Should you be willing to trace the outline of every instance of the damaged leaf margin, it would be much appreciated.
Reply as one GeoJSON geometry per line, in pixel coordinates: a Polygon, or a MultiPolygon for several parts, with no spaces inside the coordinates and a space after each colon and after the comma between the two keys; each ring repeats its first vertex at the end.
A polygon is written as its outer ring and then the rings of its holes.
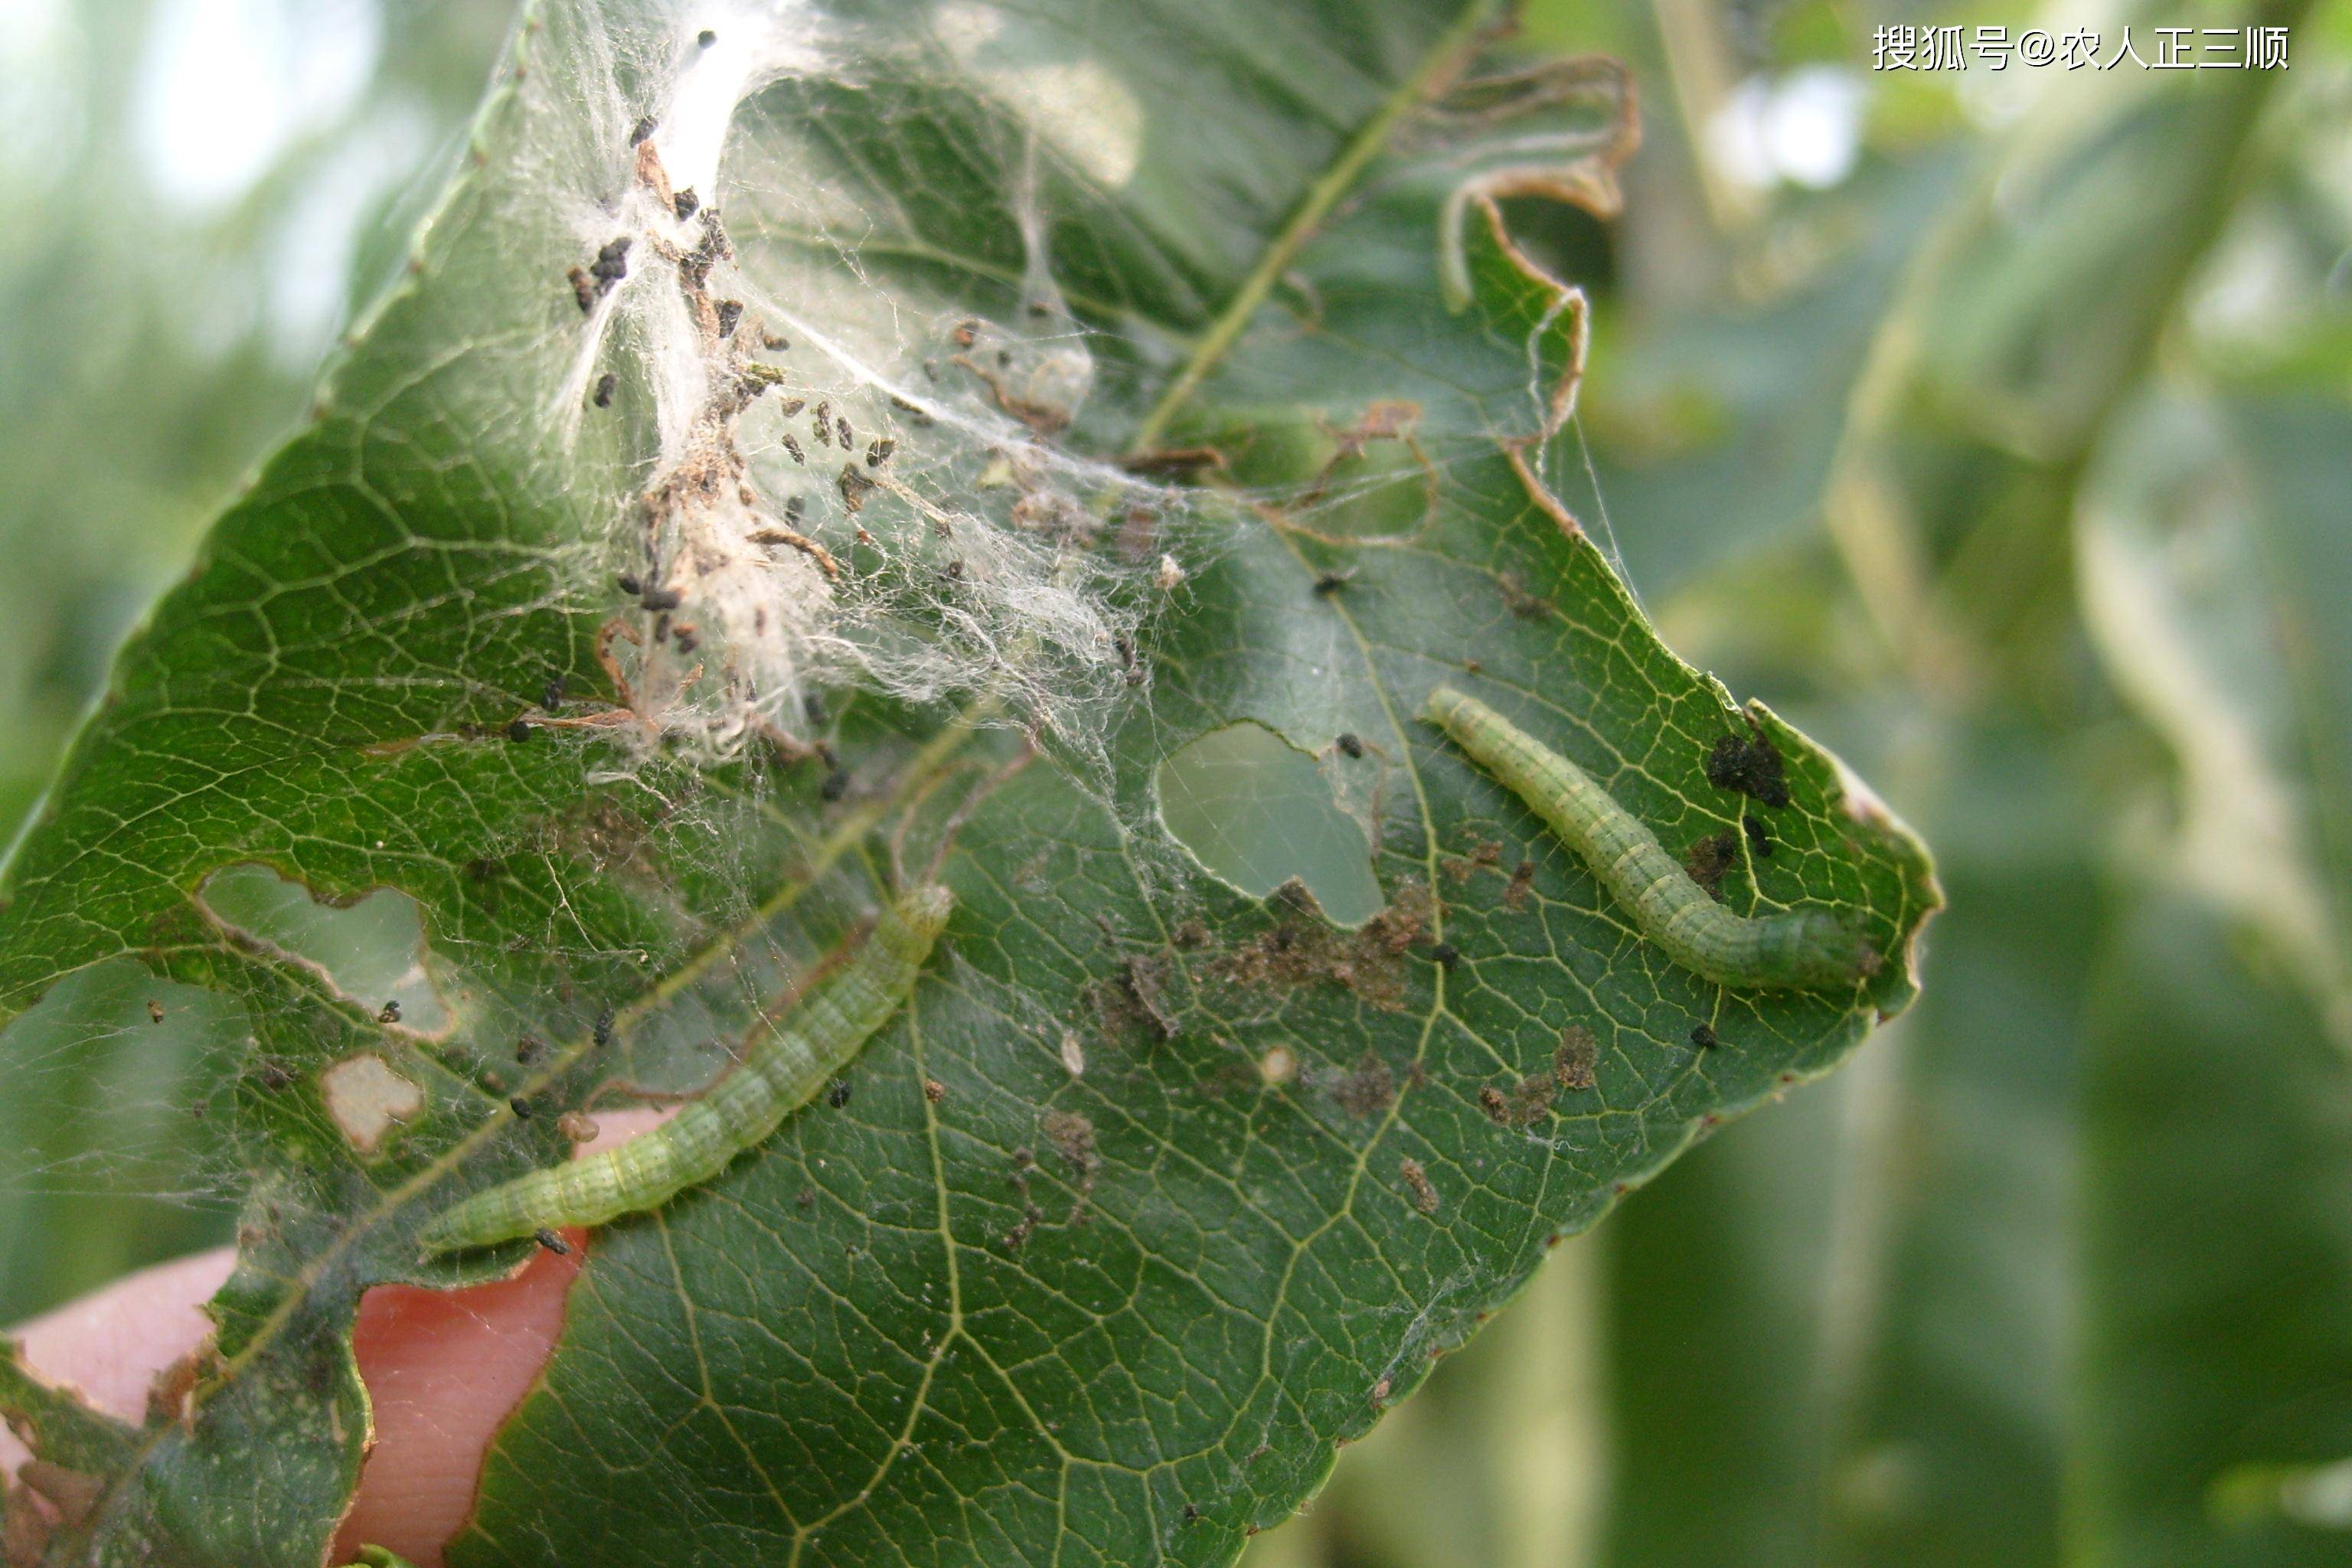
{"type": "MultiPolygon", "coordinates": [[[[381,1222],[416,1208],[414,1199],[500,1134],[518,1131],[494,1119],[458,1137],[428,1124],[385,1147],[386,1184],[366,1179],[356,1163],[336,1176],[364,1179],[383,1195],[357,1222],[265,1181],[254,1192],[246,1265],[215,1304],[224,1359],[205,1381],[200,1405],[215,1426],[213,1444],[197,1444],[177,1416],[135,1446],[127,1427],[101,1426],[116,1443],[103,1468],[146,1473],[138,1499],[110,1500],[126,1541],[152,1530],[191,1561],[296,1561],[335,1523],[315,1502],[296,1517],[238,1524],[211,1512],[205,1499],[226,1461],[280,1447],[320,1459],[268,1478],[291,1498],[348,1497],[365,1437],[365,1401],[349,1354],[350,1315],[367,1283],[420,1278],[407,1243],[411,1224],[381,1222]],[[289,1363],[264,1377],[256,1358],[276,1342],[289,1363]],[[300,1367],[299,1388],[282,1378],[300,1367]]],[[[1529,347],[1533,430],[1496,442],[1528,504],[1551,522],[1576,570],[1606,585],[1611,612],[1648,635],[1636,606],[1540,475],[1540,450],[1570,419],[1586,346],[1583,295],[1541,270],[1511,242],[1496,196],[1514,193],[1492,181],[1463,199],[1479,219],[1444,255],[1456,257],[1489,325],[1529,347]]],[[[1851,786],[1841,767],[1758,704],[1741,711],[1721,686],[1675,660],[1677,678],[1707,691],[1728,725],[1753,724],[1789,761],[1800,800],[1838,802],[1855,828],[1889,846],[1916,901],[1876,919],[1906,944],[1873,994],[1882,1015],[1899,1008],[1915,989],[1909,945],[1939,897],[1917,843],[1851,786]]],[[[298,981],[244,974],[240,983],[254,996],[283,995],[288,1027],[323,1026],[341,1060],[378,1048],[376,1022],[310,994],[298,981]]],[[[1336,1425],[1339,1440],[1358,1434],[1418,1379],[1426,1360],[1406,1359],[1336,1425]]],[[[1259,1489],[1253,1512],[1271,1519],[1327,1470],[1333,1447],[1318,1442],[1310,1458],[1259,1489]]],[[[302,1120],[307,1093],[262,1077],[241,1086],[263,1129],[302,1120]]],[[[1409,1153],[1394,1165],[1413,1210],[1427,1217],[1444,1201],[1428,1163],[1409,1153]]],[[[427,1078],[432,1102],[462,1101],[473,1088],[404,1048],[394,1066],[427,1078]]],[[[1646,1151],[1644,1168],[1625,1172],[1612,1190],[1627,1191],[1719,1118],[1715,1112],[1646,1151]]],[[[499,1149],[509,1170],[559,1157],[552,1132],[524,1133],[499,1149]]],[[[848,855],[884,807],[846,817],[830,841],[831,856],[848,855]]],[[[1062,1120],[1052,1141],[1083,1150],[1089,1181],[1099,1155],[1062,1120]]],[[[1433,1352],[1468,1334],[1467,1315],[1429,1341],[1433,1352]]],[[[435,1279],[486,1278],[499,1271],[494,1258],[435,1279]]],[[[4,1404],[35,1400],[19,1372],[4,1404]]],[[[1400,751],[1433,750],[1430,737],[1408,734],[1400,751]]],[[[1269,1066],[1276,1045],[1259,1061],[1268,1083],[1290,1081],[1269,1066]]],[[[1588,1205],[1574,1224],[1590,1224],[1604,1205],[1588,1205]]],[[[1436,886],[1436,843],[1431,842],[1429,885],[1436,886]]],[[[1497,594],[1514,592],[1507,576],[1496,576],[1497,594]]],[[[1314,1425],[1330,1436],[1328,1411],[1314,1425]]]]}

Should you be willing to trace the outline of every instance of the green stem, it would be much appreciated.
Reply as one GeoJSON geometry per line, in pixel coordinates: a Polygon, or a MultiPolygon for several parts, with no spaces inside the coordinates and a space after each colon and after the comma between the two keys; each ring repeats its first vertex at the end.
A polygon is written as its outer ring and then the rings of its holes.
{"type": "Polygon", "coordinates": [[[1338,160],[1311,185],[1277,237],[1227,302],[1165,394],[1147,416],[1129,444],[1129,452],[1141,453],[1156,447],[1170,420],[1226,354],[1278,280],[1374,155],[1385,146],[1399,121],[1450,79],[1496,9],[1496,0],[1475,0],[1412,77],[1388,98],[1345,147],[1338,160]]]}

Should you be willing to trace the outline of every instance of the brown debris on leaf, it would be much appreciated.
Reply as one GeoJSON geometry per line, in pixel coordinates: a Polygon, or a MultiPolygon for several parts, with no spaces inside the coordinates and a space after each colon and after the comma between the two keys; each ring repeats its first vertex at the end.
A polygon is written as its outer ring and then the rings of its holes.
{"type": "Polygon", "coordinates": [[[1558,1090],[1556,1079],[1549,1071],[1528,1074],[1520,1079],[1512,1091],[1513,1113],[1519,1126],[1528,1126],[1547,1118],[1552,1111],[1554,1096],[1558,1090]]]}
{"type": "Polygon", "coordinates": [[[1214,447],[1196,446],[1183,448],[1149,450],[1128,455],[1116,459],[1118,466],[1127,472],[1157,477],[1185,478],[1208,470],[1226,471],[1228,465],[1224,453],[1214,447]]]}
{"type": "MultiPolygon", "coordinates": [[[[1102,1162],[1097,1150],[1095,1128],[1090,1119],[1079,1112],[1055,1110],[1045,1112],[1042,1126],[1047,1140],[1068,1169],[1076,1194],[1065,1224],[1075,1226],[1087,1223],[1088,1205],[1102,1162]]],[[[1032,1203],[1023,1221],[1024,1236],[1042,1216],[1032,1203]]],[[[1018,1184],[1025,1197],[1027,1185],[1024,1174],[1018,1184]]]]}
{"type": "MultiPolygon", "coordinates": [[[[635,176],[663,206],[677,210],[677,200],[653,140],[648,136],[636,140],[634,170],[635,176]]],[[[681,219],[688,215],[681,214],[681,219]]]]}
{"type": "Polygon", "coordinates": [[[1411,1192],[1414,1207],[1423,1215],[1434,1215],[1441,1206],[1441,1200],[1422,1163],[1410,1157],[1400,1160],[1399,1172],[1411,1192]]]}
{"type": "Polygon", "coordinates": [[[1570,1026],[1562,1030],[1554,1058],[1554,1077],[1561,1089],[1572,1091],[1589,1090],[1597,1085],[1598,1044],[1591,1031],[1580,1026],[1570,1026]]]}
{"type": "Polygon", "coordinates": [[[1498,866],[1503,847],[1498,840],[1484,840],[1475,844],[1467,856],[1446,856],[1441,861],[1441,868],[1455,885],[1466,884],[1478,870],[1495,868],[1498,866]]]}
{"type": "Polygon", "coordinates": [[[1087,550],[1095,544],[1101,525],[1094,514],[1064,494],[1037,489],[1028,489],[1013,502],[1009,514],[1013,524],[1025,532],[1034,533],[1055,544],[1087,550]]]}
{"type": "Polygon", "coordinates": [[[1102,1162],[1097,1149],[1094,1123],[1082,1113],[1056,1110],[1046,1112],[1042,1124],[1045,1136],[1069,1170],[1076,1192],[1066,1223],[1074,1226],[1085,1223],[1086,1212],[1102,1162]]]}
{"type": "Polygon", "coordinates": [[[1554,1099],[1563,1087],[1556,1070],[1528,1074],[1507,1089],[1489,1085],[1479,1088],[1476,1098],[1483,1111],[1500,1127],[1524,1129],[1548,1119],[1554,1108],[1554,1099]]]}
{"type": "MultiPolygon", "coordinates": [[[[1025,425],[1038,437],[1048,440],[1067,427],[1071,419],[1071,410],[1032,394],[1030,388],[1019,378],[967,353],[952,355],[949,363],[971,374],[984,384],[1002,411],[1025,425]]],[[[961,342],[965,337],[961,326],[956,336],[961,342]]]]}
{"type": "Polygon", "coordinates": [[[1171,963],[1165,953],[1127,955],[1117,976],[1095,982],[1087,991],[1092,1001],[1101,1038],[1110,1044],[1139,1034],[1160,1042],[1174,1039],[1180,1030],[1165,994],[1171,963]]]}
{"type": "Polygon", "coordinates": [[[1161,1039],[1173,1039],[1178,1028],[1164,1002],[1167,964],[1161,958],[1130,954],[1122,967],[1122,980],[1126,992],[1161,1039]]]}
{"type": "Polygon", "coordinates": [[[562,852],[578,856],[604,873],[633,869],[649,875],[655,872],[653,850],[655,835],[675,808],[666,805],[651,815],[635,812],[602,795],[576,802],[555,825],[555,842],[562,852]]]}
{"type": "Polygon", "coordinates": [[[852,515],[862,510],[868,494],[880,487],[877,481],[859,469],[854,462],[845,462],[837,478],[837,488],[845,508],[852,515]]]}
{"type": "Polygon", "coordinates": [[[221,1358],[209,1340],[173,1361],[156,1373],[146,1394],[146,1417],[153,1426],[193,1420],[193,1396],[200,1382],[217,1373],[221,1358]]]}
{"type": "Polygon", "coordinates": [[[1376,1007],[1393,1011],[1404,1006],[1407,969],[1403,957],[1423,934],[1435,909],[1425,885],[1407,880],[1386,909],[1354,931],[1337,929],[1324,920],[1311,895],[1298,882],[1286,883],[1270,901],[1282,911],[1272,928],[1218,961],[1211,972],[1228,983],[1255,989],[1295,989],[1323,982],[1343,986],[1376,1007]]]}
{"type": "Polygon", "coordinates": [[[1497,584],[1505,603],[1511,614],[1517,618],[1530,620],[1546,618],[1554,613],[1549,602],[1529,591],[1517,574],[1507,571],[1498,576],[1497,584]]]}
{"type": "Polygon", "coordinates": [[[1721,901],[1721,882],[1738,859],[1738,837],[1726,829],[1694,840],[1684,859],[1684,868],[1693,881],[1717,901],[1721,901]]]}
{"type": "Polygon", "coordinates": [[[755,530],[749,536],[753,543],[764,546],[785,546],[798,551],[814,562],[830,582],[841,581],[842,572],[837,561],[824,546],[796,531],[777,524],[755,530]]]}
{"type": "Polygon", "coordinates": [[[1716,787],[1747,795],[1769,806],[1786,807],[1792,800],[1786,781],[1784,758],[1759,729],[1748,736],[1727,733],[1717,738],[1705,762],[1705,775],[1716,787]]]}
{"type": "Polygon", "coordinates": [[[1334,1100],[1346,1113],[1358,1120],[1366,1120],[1384,1114],[1396,1100],[1395,1076],[1369,1047],[1350,1070],[1332,1078],[1327,1086],[1334,1100]]]}
{"type": "Polygon", "coordinates": [[[1024,1205],[1021,1219],[1002,1237],[1002,1244],[1010,1252],[1019,1252],[1024,1248],[1037,1226],[1045,1218],[1043,1212],[1034,1203],[1024,1205]]]}
{"type": "Polygon", "coordinates": [[[1082,1113],[1056,1110],[1046,1112],[1042,1124],[1046,1137],[1076,1177],[1089,1186],[1101,1162],[1096,1149],[1095,1130],[1091,1120],[1082,1113]]]}

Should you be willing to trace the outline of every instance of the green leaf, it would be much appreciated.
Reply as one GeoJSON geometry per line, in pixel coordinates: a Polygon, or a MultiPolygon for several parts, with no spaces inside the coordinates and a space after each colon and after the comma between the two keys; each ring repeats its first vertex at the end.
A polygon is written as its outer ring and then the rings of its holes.
{"type": "Polygon", "coordinates": [[[2089,602],[2104,659],[2178,765],[2179,828],[2159,854],[2147,854],[2103,971],[2085,1090],[2082,1439],[2070,1519],[2086,1554],[2113,1564],[2321,1563],[2341,1558],[2352,1518],[2341,1503],[2352,1426],[2341,1391],[2352,1371],[2342,1303],[2352,1279],[2352,1251],[2334,1194],[2352,1163],[2345,1105],[2352,1088],[2352,955],[2343,896],[2344,724],[2352,704],[2331,651],[2346,642],[2335,524],[2348,418],[2338,396],[2273,391],[2226,400],[2147,398],[2102,459],[2082,531],[2089,602]]]}
{"type": "MultiPolygon", "coordinates": [[[[2340,395],[2248,397],[2227,416],[2241,454],[2236,471],[2251,479],[2259,500],[2255,517],[2267,593],[2280,633],[2284,703],[2304,753],[2296,769],[2309,793],[2313,834],[2301,863],[2309,880],[2334,893],[2326,910],[2339,935],[2352,925],[2352,563],[2341,548],[2341,499],[2352,474],[2352,409],[2340,395]]],[[[2352,952],[2338,940],[2338,961],[2352,963],[2352,952]]]]}
{"type": "Polygon", "coordinates": [[[2352,1409],[2341,1394],[2352,1377],[2352,1330],[2342,1306],[2352,1288],[2352,1248],[2339,1197],[2352,1173],[2352,1067],[2341,1033],[2262,949],[2196,900],[2157,891],[2134,913],[2107,966],[2086,1087],[2086,1272],[2096,1283],[2084,1323],[2084,1444],[2074,1500],[2084,1560],[2115,1564],[2315,1564],[2342,1561],[2352,1525],[2343,1479],[2352,1468],[2352,1409]]]}
{"type": "Polygon", "coordinates": [[[380,1546],[364,1545],[360,1548],[354,1562],[358,1568],[414,1568],[407,1560],[380,1546]]]}
{"type": "Polygon", "coordinates": [[[1608,1474],[1598,1248],[1591,1238],[1577,1238],[1557,1250],[1505,1312],[1484,1327],[1464,1350],[1441,1361],[1425,1386],[1363,1440],[1347,1448],[1328,1486],[1297,1519],[1256,1538],[1242,1561],[1249,1568],[1284,1568],[1338,1560],[1374,1568],[1406,1568],[1459,1559],[1496,1568],[1570,1568],[1587,1562],[1608,1474]]]}
{"type": "Polygon", "coordinates": [[[1912,1018],[1856,1149],[1848,1201],[1862,1207],[1856,1321],[1845,1327],[1849,1405],[1834,1436],[1824,1501],[1831,1556],[1858,1564],[2042,1563],[2059,1560],[2061,1484],[2071,1434],[2066,1380],[2079,1264],[2071,1226],[2084,991],[2105,909],[2083,825],[2096,819],[2064,780],[2039,772],[2036,742],[2011,742],[1967,773],[1966,815],[1990,829],[2032,841],[2038,821],[2074,832],[2073,854],[2011,855],[2003,866],[1973,859],[1953,872],[1954,919],[1937,927],[1936,1002],[1912,1018]]]}
{"type": "Polygon", "coordinates": [[[2074,524],[2099,502],[2084,478],[2213,237],[2242,195],[2268,86],[2250,80],[2194,94],[2135,82],[2093,108],[2053,97],[1995,159],[2009,207],[1960,214],[1934,242],[1863,398],[1837,516],[1843,542],[1866,578],[1910,551],[1941,569],[1929,597],[1906,597],[1896,574],[1876,576],[1895,628],[1924,674],[1955,699],[1929,819],[1944,846],[1957,916],[1937,931],[1937,1001],[1908,1021],[1899,1085],[1880,1131],[1876,1292],[1851,1417],[1829,1489],[1832,1552],[1850,1561],[1893,1563],[2063,1562],[2076,1548],[2075,1491],[2086,1431],[2105,1416],[2083,1385],[2075,1323],[2106,1304],[2079,1220],[2086,1111],[2082,1089],[2091,972],[2116,896],[2104,886],[2108,856],[2147,854],[2112,803],[2131,791],[2099,693],[2057,696],[2053,678],[2078,647],[2076,578],[2098,573],[2074,524]],[[1954,647],[1971,648],[1965,669],[1947,660],[1954,647]],[[1901,548],[1872,535],[1892,522],[1901,548]],[[1937,650],[1940,631],[1966,639],[1937,650]]]}
{"type": "Polygon", "coordinates": [[[1701,307],[1643,311],[1629,301],[1603,338],[1605,374],[1586,405],[1598,489],[1589,509],[1627,521],[1612,533],[1637,585],[1656,603],[1718,566],[1809,537],[1819,525],[1823,489],[1838,451],[1857,378],[1912,253],[1952,195],[1958,155],[1948,148],[1859,175],[1853,187],[1814,201],[1792,228],[1832,253],[1764,301],[1712,298],[1701,307]]]}
{"type": "Polygon", "coordinates": [[[1614,1568],[1735,1561],[1759,1567],[1820,1563],[1822,1458],[1829,1446],[1828,1346],[1822,1332],[1844,1156],[1842,1130],[1855,1080],[1881,1076],[1867,1061],[1823,1090],[1806,1094],[1775,1114],[1738,1123],[1696,1150],[1617,1215],[1596,1238],[1607,1248],[1612,1473],[1606,1546],[1598,1560],[1614,1568]]]}
{"type": "MultiPolygon", "coordinates": [[[[2244,71],[2226,83],[2184,83],[2192,73],[2151,71],[2105,76],[2081,94],[2056,85],[1978,175],[1969,200],[1948,213],[1922,249],[1860,379],[1827,503],[1829,525],[1885,638],[1915,672],[1947,692],[1980,692],[2004,683],[2029,702],[2063,680],[2074,603],[2069,527],[2074,489],[2115,409],[2137,384],[2191,279],[2245,188],[2280,73],[2244,71]]],[[[2304,0],[2243,6],[2247,19],[2290,26],[2309,9],[2304,0]]]]}
{"type": "MultiPolygon", "coordinates": [[[[1622,1270],[1647,1266],[1618,1309],[1640,1324],[1621,1337],[1612,1369],[1633,1438],[1620,1459],[1612,1535],[1623,1561],[1769,1557],[1901,1564],[2061,1562],[2069,1548],[2068,1488],[2095,1409],[2081,1400],[2074,1323],[2098,1293],[2078,1231],[2084,1025],[2110,904],[2101,879],[2128,793],[2105,697],[2060,681],[2080,638],[2067,556],[2084,468],[2225,217],[2263,192],[2247,156],[2267,87],[2251,80],[2176,91],[2156,77],[2089,92],[2055,81],[2039,109],[1988,156],[1975,200],[1948,210],[1928,237],[1852,396],[1829,511],[1848,563],[1916,679],[1885,697],[1916,726],[1886,764],[1901,803],[1933,836],[1953,905],[1932,934],[1930,994],[1876,1048],[1891,1055],[1843,1087],[1856,1100],[1845,1134],[1833,1246],[1765,1179],[1706,1181],[1735,1160],[1731,1139],[1689,1162],[1611,1226],[1622,1270]],[[1737,1338],[1759,1315],[1776,1323],[1774,1365],[1757,1368],[1737,1338]],[[1660,1416],[1647,1402],[1682,1377],[1691,1384],[1660,1416]],[[1817,1282],[1811,1300],[1783,1286],[1790,1274],[1817,1282]]],[[[1685,510],[1727,516],[1772,500],[1720,479],[1685,510]]],[[[1702,606],[1743,616],[1757,590],[1727,572],[1702,606]]],[[[2186,491],[2197,459],[2184,455],[2149,484],[2186,491]]],[[[1617,507],[1629,492],[1603,447],[1603,491],[1617,507]]],[[[1853,733],[1879,728],[1877,708],[1841,714],[1853,733]]],[[[2247,885],[2269,885],[2267,859],[2239,862],[2247,885]]],[[[1670,480],[1700,482],[1707,466],[1667,464],[1670,480]]],[[[1756,416],[1727,420],[1723,438],[1737,442],[1756,416]]],[[[1778,1140],[1773,1124],[1732,1138],[1778,1140]]],[[[1707,627],[1679,605],[1673,623],[1707,627]]]]}
{"type": "MultiPolygon", "coordinates": [[[[457,1562],[933,1558],[1223,1561],[1318,1485],[1333,1457],[1522,1283],[1542,1253],[1718,1121],[1827,1069],[1914,993],[1910,944],[1938,899],[1923,848],[1821,749],[1675,658],[1544,483],[1574,384],[1580,304],[1518,254],[1492,204],[1473,201],[1461,241],[1472,306],[1438,307],[1438,214],[1521,104],[1410,127],[1476,55],[1485,8],[1154,5],[1107,34],[1085,8],[900,10],[807,35],[695,37],[631,5],[533,9],[478,130],[472,162],[303,431],[268,463],[138,637],[7,872],[0,985],[17,1008],[92,965],[131,964],[243,1004],[216,1048],[191,1167],[243,1186],[242,1258],[187,1418],[143,1428],[94,1520],[96,1561],[315,1563],[356,1477],[368,1424],[348,1331],[367,1286],[489,1279],[523,1247],[427,1266],[413,1236],[444,1205],[563,1153],[554,1118],[610,1081],[691,1089],[910,868],[938,856],[961,907],[926,981],[826,1097],[709,1185],[596,1236],[546,1375],[493,1448],[457,1562]],[[695,287],[640,233],[608,341],[564,278],[613,234],[634,121],[682,82],[650,145],[678,154],[722,110],[739,47],[782,68],[746,104],[719,199],[740,259],[710,274],[793,343],[763,363],[898,451],[869,491],[790,462],[773,394],[740,427],[758,503],[810,529],[847,570],[836,592],[796,550],[762,563],[665,554],[691,595],[667,626],[615,601],[612,574],[645,568],[640,529],[730,505],[735,426],[685,426],[719,343],[665,312],[695,287]],[[1665,963],[1561,845],[1411,715],[1441,679],[1467,685],[1586,766],[1676,852],[1727,835],[1722,897],[1741,910],[1822,902],[1854,916],[1882,964],[1853,994],[1727,994],[1665,963]],[[1244,721],[1287,741],[1364,835],[1379,912],[1347,927],[1286,884],[1261,898],[1219,879],[1170,830],[1158,793],[1170,757],[1244,721]],[[379,1000],[372,969],[241,867],[261,866],[340,909],[390,889],[421,913],[420,978],[379,1000]],[[782,741],[739,749],[730,727],[767,694],[788,616],[826,701],[756,709],[782,741]],[[1774,746],[1790,800],[1756,803],[1708,782],[1707,756],[1727,734],[1774,746]],[[1213,447],[1196,489],[1136,481],[1096,458],[1213,447]],[[1555,1072],[1567,1029],[1594,1037],[1595,1088],[1555,1072]],[[609,616],[640,640],[597,658],[609,616]]],[[[54,1093],[74,1057],[0,1036],[5,1080],[54,1093]]],[[[1609,130],[1547,129],[1566,165],[1601,179],[1609,130]]]]}

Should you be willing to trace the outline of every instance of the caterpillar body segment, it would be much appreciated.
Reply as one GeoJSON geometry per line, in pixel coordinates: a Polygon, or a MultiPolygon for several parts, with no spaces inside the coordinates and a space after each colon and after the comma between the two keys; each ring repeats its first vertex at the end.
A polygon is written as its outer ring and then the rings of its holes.
{"type": "Polygon", "coordinates": [[[650,1209],[717,1175],[739,1154],[769,1138],[789,1113],[808,1101],[903,1005],[952,908],[952,895],[942,886],[920,886],[886,908],[873,930],[838,971],[801,999],[756,1052],[663,1126],[612,1149],[520,1177],[457,1204],[425,1227],[419,1243],[429,1254],[482,1246],[565,1226],[602,1225],[626,1214],[650,1209]]]}
{"type": "Polygon", "coordinates": [[[1738,989],[1833,990],[1853,984],[1870,972],[1874,956],[1844,919],[1825,909],[1804,909],[1760,917],[1745,917],[1716,902],[1662,847],[1654,833],[1578,765],[1549,749],[1483,703],[1450,687],[1440,687],[1428,697],[1423,714],[1492,776],[1519,797],[1587,865],[1643,931],[1677,963],[1717,984],[1738,989]]]}

